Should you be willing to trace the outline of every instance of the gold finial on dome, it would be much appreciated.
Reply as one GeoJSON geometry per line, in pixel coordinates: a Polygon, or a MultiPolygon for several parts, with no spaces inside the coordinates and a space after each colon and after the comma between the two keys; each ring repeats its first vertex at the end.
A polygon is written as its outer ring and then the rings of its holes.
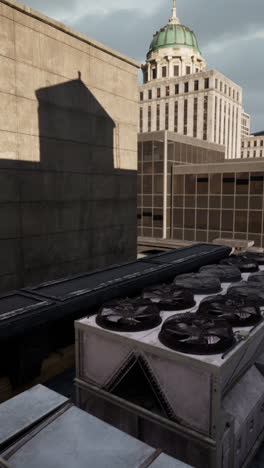
{"type": "Polygon", "coordinates": [[[169,21],[170,24],[180,24],[180,21],[178,17],[177,18],[176,9],[176,0],[172,0],[173,5],[172,10],[172,16],[170,20],[169,21]]]}

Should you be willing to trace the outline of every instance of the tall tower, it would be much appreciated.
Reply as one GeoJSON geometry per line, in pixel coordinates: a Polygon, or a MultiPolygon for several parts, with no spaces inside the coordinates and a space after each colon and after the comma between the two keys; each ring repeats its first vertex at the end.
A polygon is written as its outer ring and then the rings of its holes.
{"type": "Polygon", "coordinates": [[[202,55],[194,32],[188,27],[183,25],[177,15],[176,0],[172,2],[172,13],[167,25],[154,34],[146,58],[146,62],[142,65],[143,77],[143,84],[139,89],[139,132],[142,133],[166,130],[190,137],[225,146],[226,158],[240,157],[241,129],[242,90],[238,85],[215,70],[207,70],[206,62],[202,55]]]}
{"type": "Polygon", "coordinates": [[[165,79],[200,72],[206,69],[206,63],[201,54],[196,37],[193,31],[181,24],[176,11],[176,0],[173,0],[172,14],[167,25],[154,34],[147,56],[146,62],[142,67],[144,83],[154,80],[163,78],[165,79]]]}

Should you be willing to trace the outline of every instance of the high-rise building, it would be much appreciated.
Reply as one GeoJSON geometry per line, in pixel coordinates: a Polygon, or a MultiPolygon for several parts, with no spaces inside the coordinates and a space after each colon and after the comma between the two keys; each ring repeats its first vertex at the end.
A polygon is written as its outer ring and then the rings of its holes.
{"type": "Polygon", "coordinates": [[[176,14],[176,0],[173,0],[172,15],[167,25],[154,34],[146,59],[146,63],[142,66],[143,76],[143,83],[139,90],[139,132],[142,133],[154,131],[167,130],[209,142],[224,145],[226,158],[239,158],[241,154],[241,129],[243,108],[242,107],[242,91],[241,87],[217,71],[206,69],[206,62],[202,55],[194,32],[182,24],[176,14]]]}
{"type": "Polygon", "coordinates": [[[264,131],[250,136],[250,116],[244,112],[242,105],[242,89],[237,85],[215,70],[206,71],[206,63],[202,56],[194,33],[188,28],[182,25],[176,15],[176,4],[174,0],[171,20],[167,25],[154,35],[143,71],[144,83],[140,88],[138,155],[138,236],[159,239],[173,239],[182,243],[197,242],[212,242],[220,238],[240,244],[245,242],[254,243],[256,247],[264,247],[264,157],[264,131]],[[241,160],[241,158],[256,157],[256,160],[241,160]]]}
{"type": "Polygon", "coordinates": [[[250,115],[243,111],[241,117],[241,137],[243,138],[249,135],[250,135],[250,115]]]}

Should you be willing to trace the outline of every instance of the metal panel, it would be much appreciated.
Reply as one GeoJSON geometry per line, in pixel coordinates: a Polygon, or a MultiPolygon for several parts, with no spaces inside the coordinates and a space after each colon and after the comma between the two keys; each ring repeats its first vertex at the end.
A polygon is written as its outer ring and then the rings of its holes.
{"type": "Polygon", "coordinates": [[[38,433],[9,458],[10,465],[14,468],[70,468],[74,467],[79,468],[87,468],[87,466],[95,468],[107,468],[111,467],[120,468],[139,468],[156,450],[105,423],[94,417],[85,413],[77,408],[72,407],[65,412],[38,433]]]}
{"type": "Polygon", "coordinates": [[[115,265],[111,267],[83,274],[44,283],[31,288],[27,288],[28,291],[33,291],[42,296],[51,298],[58,301],[62,301],[86,294],[90,292],[120,283],[123,281],[141,276],[145,274],[150,274],[154,272],[158,269],[162,270],[161,265],[153,265],[142,260],[132,262],[121,265],[115,265]]]}
{"type": "Polygon", "coordinates": [[[0,320],[4,320],[20,314],[25,313],[36,310],[49,304],[50,302],[46,300],[40,300],[38,297],[24,293],[20,291],[14,291],[14,292],[0,296],[0,320]]]}
{"type": "Polygon", "coordinates": [[[256,366],[258,369],[262,374],[264,377],[264,353],[260,355],[256,361],[256,366]]]}
{"type": "Polygon", "coordinates": [[[144,355],[155,378],[161,389],[165,392],[167,400],[174,411],[175,416],[177,420],[182,420],[187,425],[206,434],[210,434],[211,398],[211,378],[210,374],[193,367],[178,363],[176,367],[174,360],[164,360],[153,353],[149,353],[145,352],[144,355]]]}
{"type": "MultiPolygon", "coordinates": [[[[78,399],[78,403],[82,409],[91,413],[97,417],[98,411],[103,405],[104,411],[104,419],[111,424],[120,427],[121,422],[123,428],[134,435],[153,447],[159,448],[171,456],[190,464],[198,468],[217,468],[221,466],[216,463],[216,443],[211,439],[182,425],[176,423],[134,404],[92,385],[76,379],[78,399]],[[122,409],[122,423],[116,415],[122,409]],[[137,429],[136,426],[136,417],[137,419],[137,429]]],[[[101,414],[99,410],[99,418],[101,414]]]]}
{"type": "Polygon", "coordinates": [[[68,401],[68,399],[52,391],[41,385],[38,385],[33,388],[15,397],[0,405],[0,450],[12,439],[18,436],[22,432],[28,429],[39,421],[45,416],[57,409],[68,401]]]}
{"type": "Polygon", "coordinates": [[[191,260],[197,260],[202,257],[208,264],[226,257],[230,254],[232,249],[228,247],[218,246],[207,244],[193,244],[193,245],[178,249],[175,249],[157,254],[148,257],[143,260],[155,263],[169,264],[172,263],[180,263],[187,262],[191,260]]]}
{"type": "Polygon", "coordinates": [[[21,332],[30,325],[31,329],[35,325],[42,321],[44,316],[48,319],[53,316],[56,305],[51,301],[47,299],[41,298],[35,295],[20,291],[14,291],[10,293],[0,296],[0,337],[5,340],[9,337],[21,332]]]}
{"type": "Polygon", "coordinates": [[[248,453],[249,453],[260,433],[264,423],[264,412],[259,411],[259,406],[263,405],[264,393],[264,378],[254,365],[252,366],[229,392],[223,401],[223,406],[227,412],[233,416],[235,421],[235,432],[236,458],[239,458],[241,464],[248,453]]]}

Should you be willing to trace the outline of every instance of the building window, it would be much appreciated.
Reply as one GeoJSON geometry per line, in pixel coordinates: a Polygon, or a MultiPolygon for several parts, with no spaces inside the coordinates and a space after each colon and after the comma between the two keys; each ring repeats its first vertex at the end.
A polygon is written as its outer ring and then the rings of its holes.
{"type": "Polygon", "coordinates": [[[233,90],[233,98],[235,101],[235,90],[233,90]]]}
{"type": "Polygon", "coordinates": [[[242,140],[241,147],[244,148],[244,142],[242,140]]]}
{"type": "Polygon", "coordinates": [[[230,157],[230,140],[231,134],[230,136],[231,131],[230,133],[231,125],[231,106],[229,102],[228,109],[228,119],[227,123],[228,127],[227,146],[228,150],[228,154],[230,157]]]}
{"type": "Polygon", "coordinates": [[[263,150],[260,150],[260,156],[261,158],[263,154],[263,150]]]}
{"type": "Polygon", "coordinates": [[[196,73],[200,72],[199,71],[199,68],[196,68],[196,73]]]}
{"type": "Polygon", "coordinates": [[[231,97],[231,87],[229,87],[229,97],[231,97]]]}
{"type": "Polygon", "coordinates": [[[224,91],[223,90],[223,84],[221,80],[220,82],[220,92],[224,91]]]}
{"type": "Polygon", "coordinates": [[[239,103],[239,92],[237,92],[237,100],[239,103]]]}
{"type": "Polygon", "coordinates": [[[223,143],[225,146],[226,140],[226,123],[227,119],[226,108],[226,101],[224,104],[224,119],[223,134],[223,143]]]}
{"type": "Polygon", "coordinates": [[[184,84],[184,91],[186,94],[189,90],[189,84],[190,83],[186,82],[184,84]]]}
{"type": "Polygon", "coordinates": [[[167,102],[165,105],[165,130],[168,130],[169,126],[169,105],[167,102]]]}
{"type": "Polygon", "coordinates": [[[179,76],[179,66],[178,65],[174,65],[174,76],[179,76]]]}
{"type": "Polygon", "coordinates": [[[251,157],[250,156],[250,151],[247,151],[247,158],[251,157]]]}
{"type": "Polygon", "coordinates": [[[140,111],[140,133],[144,132],[143,131],[143,109],[141,106],[140,111]]]}
{"type": "Polygon", "coordinates": [[[236,110],[236,120],[235,135],[235,144],[237,147],[238,131],[238,124],[239,120],[238,115],[238,107],[236,110]]]}
{"type": "Polygon", "coordinates": [[[254,147],[258,146],[257,145],[257,141],[255,139],[254,143],[254,147]]]}
{"type": "Polygon", "coordinates": [[[218,89],[218,80],[216,77],[215,82],[215,89],[218,89]]]}
{"type": "Polygon", "coordinates": [[[217,124],[217,118],[218,106],[217,108],[218,102],[217,97],[215,97],[215,108],[214,123],[214,142],[216,142],[217,124]]]}
{"type": "Polygon", "coordinates": [[[188,115],[188,101],[186,98],[184,101],[184,135],[187,135],[187,131],[188,115]]]}
{"type": "Polygon", "coordinates": [[[140,92],[140,101],[143,101],[143,92],[140,92]]]}
{"type": "Polygon", "coordinates": [[[160,104],[157,104],[157,108],[156,121],[156,130],[159,131],[160,129],[160,104]]]}
{"type": "Polygon", "coordinates": [[[152,78],[155,79],[157,78],[157,70],[158,69],[154,68],[152,70],[152,78]]]}
{"type": "Polygon", "coordinates": [[[175,87],[175,95],[179,94],[179,84],[176,84],[175,87]]]}
{"type": "Polygon", "coordinates": [[[219,110],[219,136],[218,143],[221,144],[221,140],[222,126],[222,99],[220,99],[219,110]]]}
{"type": "Polygon", "coordinates": [[[197,91],[199,90],[199,80],[195,80],[194,83],[194,90],[197,91]]]}
{"type": "Polygon", "coordinates": [[[164,79],[167,75],[167,67],[166,66],[162,66],[162,76],[164,79]]]}
{"type": "Polygon", "coordinates": [[[251,142],[249,140],[248,142],[248,147],[252,146],[251,145],[251,142]]]}
{"type": "Polygon", "coordinates": [[[169,96],[170,94],[170,87],[168,86],[166,86],[166,96],[169,96]]]}
{"type": "Polygon", "coordinates": [[[227,94],[227,85],[225,83],[224,89],[224,93],[227,94]]]}
{"type": "Polygon", "coordinates": [[[191,74],[191,67],[190,66],[186,66],[186,73],[187,75],[191,74]]]}
{"type": "Polygon", "coordinates": [[[178,132],[178,101],[175,101],[174,106],[174,131],[177,132],[178,132]]]}
{"type": "Polygon", "coordinates": [[[253,156],[254,157],[256,157],[256,151],[254,149],[253,156]]]}
{"type": "Polygon", "coordinates": [[[148,90],[148,99],[152,99],[152,90],[148,90]]]}
{"type": "Polygon", "coordinates": [[[161,92],[160,88],[157,88],[157,98],[160,98],[161,95],[160,90],[161,92]]]}
{"type": "Polygon", "coordinates": [[[196,98],[198,97],[194,98],[194,112],[193,129],[193,137],[197,138],[197,125],[198,109],[198,98],[196,98]]]}
{"type": "Polygon", "coordinates": [[[205,90],[206,89],[210,88],[209,87],[209,78],[205,78],[204,83],[205,90]]]}
{"type": "Polygon", "coordinates": [[[151,106],[148,106],[148,132],[151,132],[151,106]]]}
{"type": "Polygon", "coordinates": [[[207,140],[207,127],[208,109],[208,96],[205,96],[204,99],[204,110],[203,127],[203,140],[207,140]]]}
{"type": "Polygon", "coordinates": [[[263,146],[263,140],[260,140],[260,146],[263,146]]]}

